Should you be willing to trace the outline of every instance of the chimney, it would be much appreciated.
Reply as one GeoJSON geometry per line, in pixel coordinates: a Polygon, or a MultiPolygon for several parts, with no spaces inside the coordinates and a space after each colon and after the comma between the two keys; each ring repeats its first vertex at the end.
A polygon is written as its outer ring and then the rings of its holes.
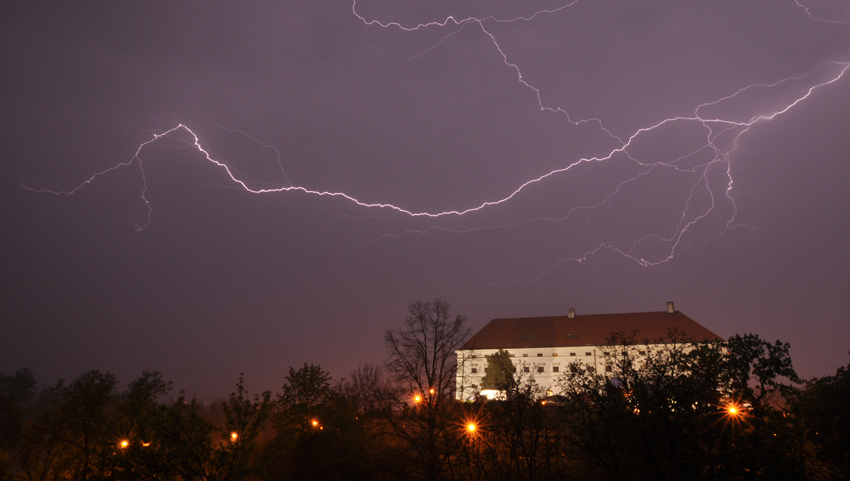
{"type": "Polygon", "coordinates": [[[670,314],[671,314],[675,313],[674,303],[672,301],[668,301],[667,304],[667,313],[670,314]]]}
{"type": "Polygon", "coordinates": [[[568,313],[568,318],[572,319],[575,318],[575,312],[574,308],[570,307],[568,313]]]}

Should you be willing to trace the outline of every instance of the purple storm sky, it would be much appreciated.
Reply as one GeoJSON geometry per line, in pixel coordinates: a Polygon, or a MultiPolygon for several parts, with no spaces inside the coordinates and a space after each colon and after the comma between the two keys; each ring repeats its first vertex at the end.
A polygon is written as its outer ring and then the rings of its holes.
{"type": "Polygon", "coordinates": [[[145,369],[160,370],[180,388],[203,397],[226,396],[242,371],[251,390],[278,390],[289,367],[313,362],[342,377],[362,362],[383,361],[383,330],[400,326],[410,301],[440,296],[469,317],[474,332],[493,318],[556,315],[663,310],[667,301],[720,336],[750,332],[791,343],[794,362],[803,377],[826,375],[848,362],[850,313],[850,3],[815,1],[580,1],[319,1],[304,2],[4,2],[0,8],[2,44],[0,256],[0,372],[30,367],[43,386],[96,367],[129,381],[145,369]]]}

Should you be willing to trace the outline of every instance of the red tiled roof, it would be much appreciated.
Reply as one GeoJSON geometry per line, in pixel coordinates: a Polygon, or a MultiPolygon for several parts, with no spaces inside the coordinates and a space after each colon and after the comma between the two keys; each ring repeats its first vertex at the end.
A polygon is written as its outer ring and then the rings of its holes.
{"type": "Polygon", "coordinates": [[[586,315],[544,317],[495,319],[490,322],[463,345],[462,350],[479,349],[500,349],[546,347],[561,347],[591,345],[606,345],[608,337],[613,333],[621,331],[628,335],[637,330],[635,341],[642,342],[646,339],[653,340],[665,337],[670,329],[676,329],[687,338],[692,338],[696,341],[711,340],[723,341],[720,337],[680,312],[653,312],[586,315]]]}

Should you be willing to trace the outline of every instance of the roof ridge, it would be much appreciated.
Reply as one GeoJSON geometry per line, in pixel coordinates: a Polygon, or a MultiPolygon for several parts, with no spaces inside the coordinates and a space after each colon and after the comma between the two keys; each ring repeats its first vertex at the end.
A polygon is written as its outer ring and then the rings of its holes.
{"type": "Polygon", "coordinates": [[[565,347],[609,344],[607,340],[610,335],[619,331],[636,332],[641,339],[659,339],[665,337],[670,329],[675,329],[698,341],[707,340],[723,340],[719,336],[679,311],[651,311],[645,312],[596,314],[528,317],[493,319],[465,343],[460,350],[483,349],[503,349],[565,347]]]}

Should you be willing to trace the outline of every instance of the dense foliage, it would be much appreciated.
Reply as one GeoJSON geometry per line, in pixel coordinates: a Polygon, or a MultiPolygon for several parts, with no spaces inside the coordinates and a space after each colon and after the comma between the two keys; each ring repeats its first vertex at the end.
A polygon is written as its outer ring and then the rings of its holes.
{"type": "Polygon", "coordinates": [[[0,377],[0,480],[342,480],[439,479],[466,480],[669,480],[848,479],[850,467],[850,366],[839,368],[834,376],[802,381],[792,368],[788,344],[767,342],[752,334],[732,336],[726,343],[694,343],[679,331],[653,341],[637,339],[637,334],[613,333],[604,352],[609,371],[601,374],[580,363],[571,364],[559,381],[559,395],[547,397],[529,374],[515,372],[507,351],[490,356],[482,388],[502,390],[503,399],[470,403],[455,401],[454,386],[458,360],[453,355],[469,335],[463,315],[451,316],[448,303],[438,300],[414,303],[402,328],[386,331],[387,367],[361,365],[349,376],[335,382],[318,364],[288,369],[278,393],[248,394],[240,377],[230,397],[208,403],[176,393],[158,372],[144,372],[120,391],[115,376],[95,369],[37,392],[34,374],[26,369],[0,377]]]}

